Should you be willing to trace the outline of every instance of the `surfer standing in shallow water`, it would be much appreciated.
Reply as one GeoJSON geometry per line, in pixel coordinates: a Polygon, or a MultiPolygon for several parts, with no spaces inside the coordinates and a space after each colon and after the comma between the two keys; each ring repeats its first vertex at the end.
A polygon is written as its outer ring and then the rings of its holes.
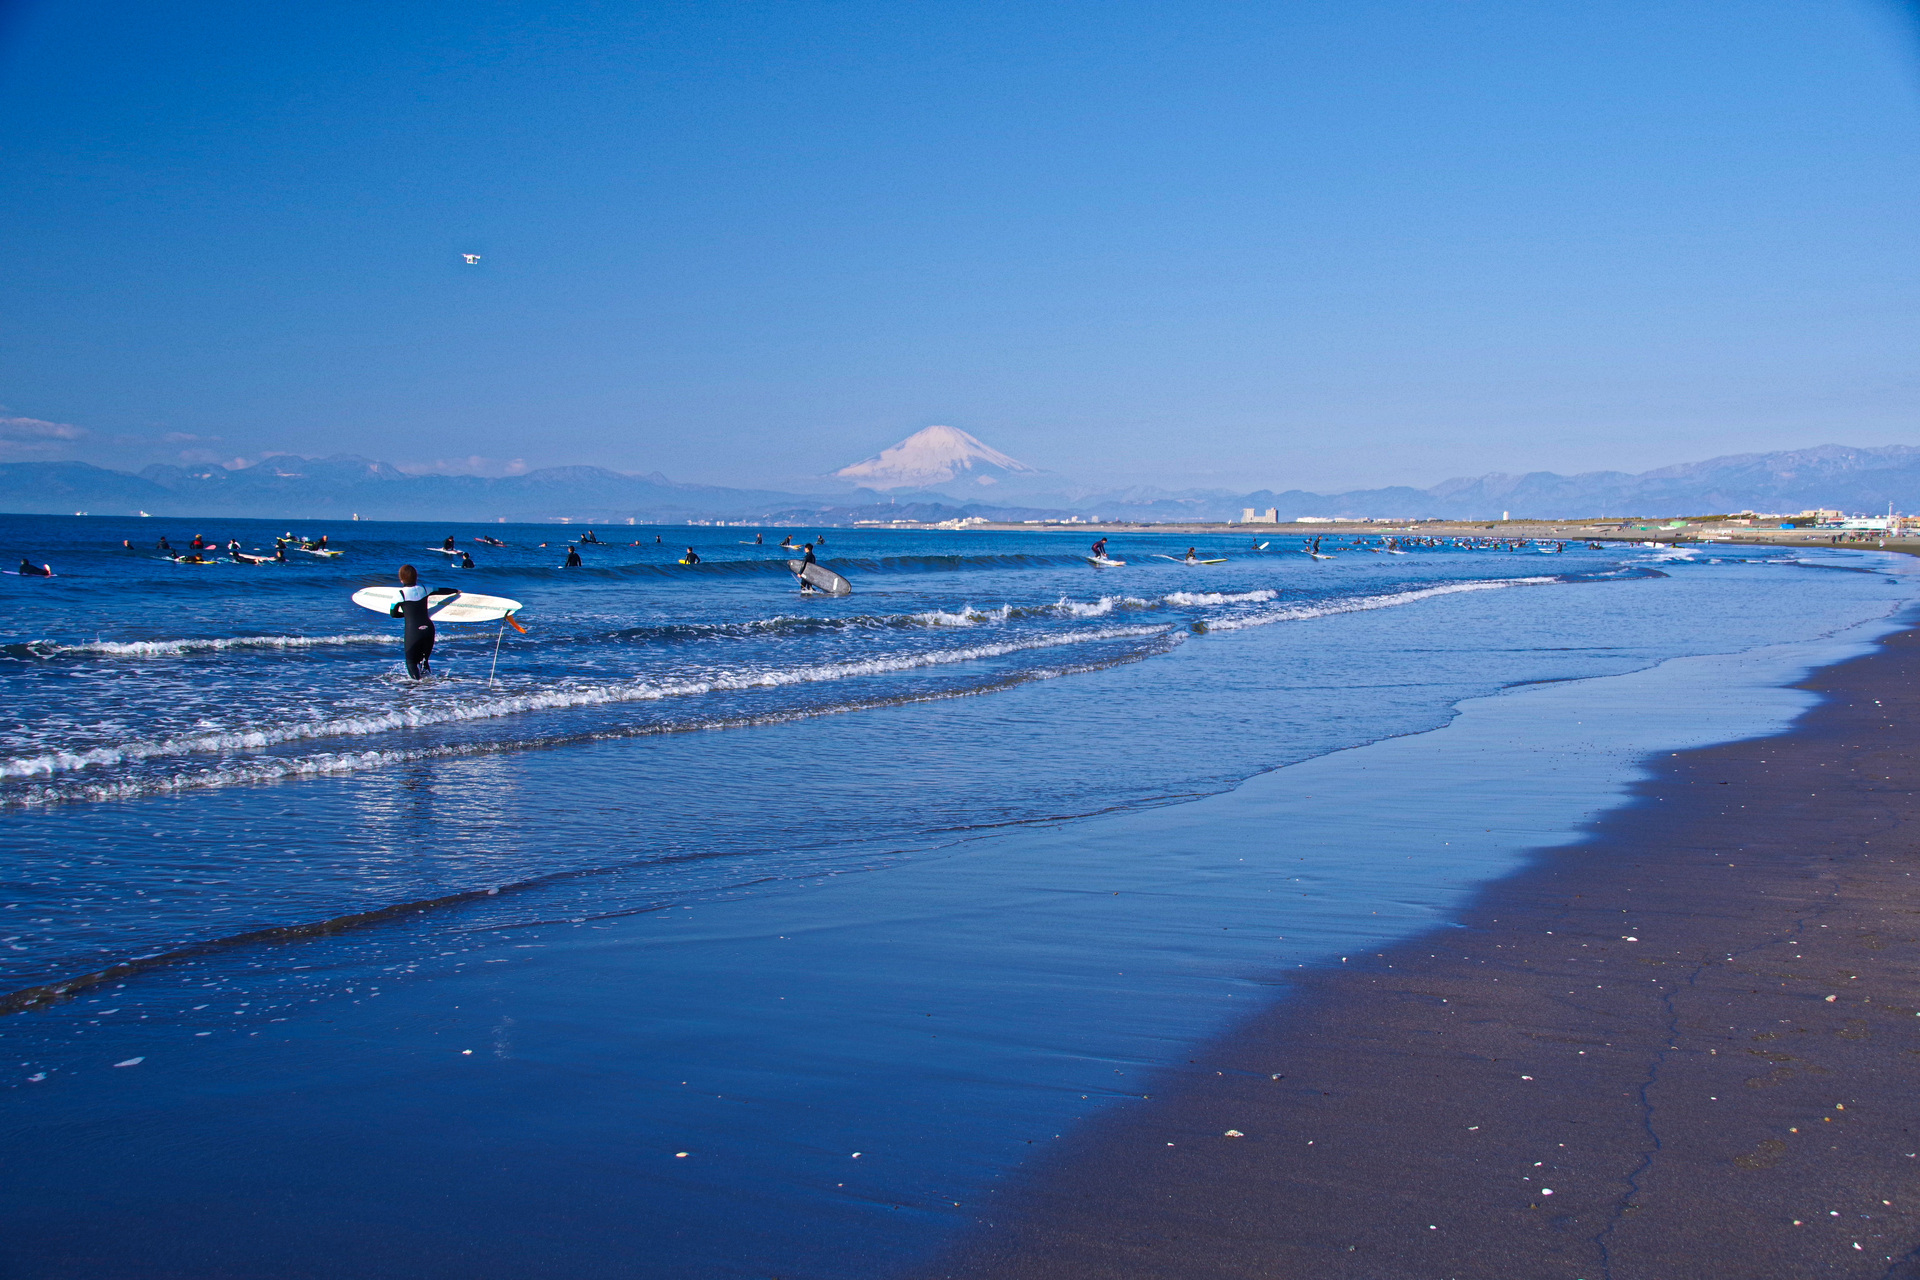
{"type": "Polygon", "coordinates": [[[389,615],[404,619],[404,656],[409,676],[417,680],[431,673],[430,657],[436,638],[436,629],[429,611],[429,590],[418,583],[416,568],[409,564],[401,566],[398,572],[401,599],[391,606],[389,615]]]}

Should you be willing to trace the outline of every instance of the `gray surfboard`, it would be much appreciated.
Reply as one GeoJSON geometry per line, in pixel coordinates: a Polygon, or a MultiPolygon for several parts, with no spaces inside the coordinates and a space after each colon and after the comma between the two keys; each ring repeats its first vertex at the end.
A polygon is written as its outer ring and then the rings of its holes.
{"type": "Polygon", "coordinates": [[[818,564],[808,565],[799,560],[788,560],[787,565],[789,570],[799,576],[808,584],[825,593],[838,596],[852,594],[851,584],[844,577],[818,564]]]}

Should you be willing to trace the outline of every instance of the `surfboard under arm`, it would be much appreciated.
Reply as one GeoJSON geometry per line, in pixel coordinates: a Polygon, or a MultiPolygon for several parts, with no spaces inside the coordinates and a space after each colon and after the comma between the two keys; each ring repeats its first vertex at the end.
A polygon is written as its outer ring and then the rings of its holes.
{"type": "Polygon", "coordinates": [[[842,596],[852,594],[852,586],[844,577],[818,564],[807,564],[803,561],[789,560],[787,564],[789,570],[797,575],[807,585],[831,595],[842,596]]]}

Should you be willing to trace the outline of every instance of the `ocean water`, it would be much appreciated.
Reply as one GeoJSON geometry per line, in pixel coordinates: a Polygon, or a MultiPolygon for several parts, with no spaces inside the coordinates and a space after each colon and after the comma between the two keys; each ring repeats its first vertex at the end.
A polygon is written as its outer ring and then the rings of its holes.
{"type": "Polygon", "coordinates": [[[1085,564],[1086,534],[828,530],[822,559],[854,582],[850,598],[803,598],[756,529],[608,528],[569,570],[559,526],[318,525],[345,554],[274,566],[177,566],[150,549],[157,534],[272,544],[265,524],[0,517],[7,552],[53,562],[56,579],[2,578],[0,766],[0,1081],[8,1090],[0,1260],[25,1275],[231,1274],[882,1276],[910,1267],[974,1220],[1035,1145],[1104,1107],[1125,1105],[1250,1002],[1283,995],[1286,970],[1437,922],[1461,895],[1612,801],[1646,752],[1779,728],[1804,702],[1793,675],[1843,653],[1915,599],[1904,559],[1876,554],[1637,547],[1383,552],[1341,542],[1325,562],[1235,536],[1200,545],[1225,565],[1172,564],[1191,538],[1116,535],[1117,570],[1085,564]],[[521,599],[528,633],[445,625],[429,683],[404,679],[393,622],[348,602],[408,560],[439,584],[521,599]],[[479,565],[455,571],[429,548],[451,533],[479,565]]]}

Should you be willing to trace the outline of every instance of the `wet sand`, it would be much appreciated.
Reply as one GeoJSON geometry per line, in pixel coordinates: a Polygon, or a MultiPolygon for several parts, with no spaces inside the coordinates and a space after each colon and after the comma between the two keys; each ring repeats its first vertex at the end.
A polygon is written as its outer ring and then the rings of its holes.
{"type": "Polygon", "coordinates": [[[1202,1050],[1135,1107],[1068,1136],[1048,1159],[1000,1190],[972,1236],[927,1275],[940,1277],[1347,1278],[1354,1280],[1641,1280],[1829,1276],[1920,1277],[1920,799],[1920,632],[1901,631],[1868,656],[1819,671],[1802,686],[1827,696],[1789,735],[1672,754],[1580,843],[1540,854],[1526,871],[1490,887],[1452,927],[1293,982],[1293,995],[1202,1050]]]}

